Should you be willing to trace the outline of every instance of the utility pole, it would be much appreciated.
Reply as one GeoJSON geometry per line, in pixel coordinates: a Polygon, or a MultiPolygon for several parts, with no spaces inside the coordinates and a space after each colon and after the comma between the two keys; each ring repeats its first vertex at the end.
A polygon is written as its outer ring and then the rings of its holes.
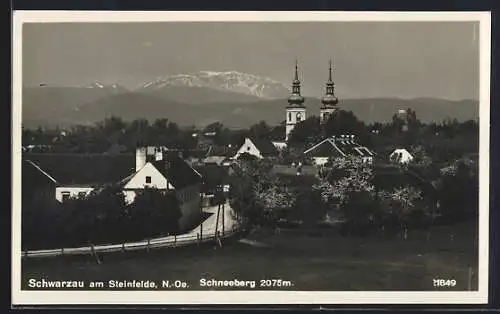
{"type": "Polygon", "coordinates": [[[218,228],[220,212],[221,207],[220,200],[220,189],[221,188],[217,187],[215,196],[218,208],[217,210],[216,223],[215,232],[215,236],[217,239],[218,232],[218,228]]]}
{"type": "Polygon", "coordinates": [[[224,238],[225,232],[225,199],[223,199],[224,203],[223,201],[222,208],[222,235],[224,238]]]}
{"type": "Polygon", "coordinates": [[[202,243],[203,239],[203,221],[204,223],[203,216],[203,196],[202,198],[201,193],[199,193],[200,195],[199,207],[200,211],[200,240],[202,243]]]}

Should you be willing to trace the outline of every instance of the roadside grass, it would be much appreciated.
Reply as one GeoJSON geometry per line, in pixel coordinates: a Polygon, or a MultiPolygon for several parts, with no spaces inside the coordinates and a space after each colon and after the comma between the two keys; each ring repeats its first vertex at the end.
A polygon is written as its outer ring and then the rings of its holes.
{"type": "MultiPolygon", "coordinates": [[[[62,257],[42,259],[27,259],[22,261],[22,289],[29,289],[27,283],[29,279],[102,281],[117,280],[154,280],[160,285],[162,280],[185,280],[193,290],[208,290],[198,284],[200,279],[233,280],[255,280],[258,288],[261,279],[279,279],[292,282],[291,286],[277,286],[265,288],[273,290],[376,291],[469,290],[469,266],[472,271],[470,290],[477,290],[478,257],[475,225],[470,223],[432,228],[428,242],[426,231],[410,231],[407,240],[377,237],[343,237],[335,233],[319,236],[312,236],[300,231],[282,231],[278,234],[268,230],[261,230],[248,234],[246,238],[266,245],[254,246],[233,240],[225,242],[222,248],[210,244],[198,247],[153,250],[149,252],[129,252],[100,255],[101,265],[91,256],[62,257]],[[433,279],[456,279],[456,287],[433,287],[433,279]]],[[[221,289],[243,289],[239,288],[216,288],[221,289]]]]}

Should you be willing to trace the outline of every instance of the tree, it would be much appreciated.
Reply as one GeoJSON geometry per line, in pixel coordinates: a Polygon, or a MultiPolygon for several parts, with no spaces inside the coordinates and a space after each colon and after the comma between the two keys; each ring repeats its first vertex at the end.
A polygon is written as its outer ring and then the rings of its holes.
{"type": "Polygon", "coordinates": [[[399,228],[402,238],[406,239],[409,224],[417,218],[421,219],[429,214],[426,207],[423,202],[422,192],[416,188],[408,185],[403,187],[397,188],[391,191],[380,191],[378,195],[382,205],[383,215],[383,228],[391,227],[391,222],[395,222],[399,228]]]}
{"type": "Polygon", "coordinates": [[[315,116],[311,116],[297,124],[292,130],[289,135],[288,144],[294,146],[301,146],[308,147],[315,144],[320,141],[323,135],[323,131],[320,123],[320,119],[315,116]]]}
{"type": "Polygon", "coordinates": [[[266,122],[262,120],[258,123],[253,125],[249,128],[249,133],[251,137],[256,138],[263,138],[270,139],[271,129],[266,122]]]}
{"type": "Polygon", "coordinates": [[[289,211],[294,207],[295,201],[295,195],[291,193],[287,187],[281,185],[275,180],[269,187],[264,184],[255,185],[253,190],[256,200],[256,205],[262,208],[262,220],[268,223],[275,224],[280,218],[284,218],[289,211]]]}
{"type": "Polygon", "coordinates": [[[447,221],[458,221],[472,218],[476,220],[479,209],[479,188],[478,167],[477,162],[465,158],[455,160],[447,166],[441,169],[441,176],[438,182],[439,199],[440,207],[440,212],[447,221]]]}
{"type": "Polygon", "coordinates": [[[275,196],[274,201],[266,205],[264,200],[266,195],[264,191],[268,190],[273,188],[275,181],[271,172],[273,165],[265,160],[251,159],[238,160],[237,168],[231,176],[231,181],[229,195],[230,204],[237,214],[239,219],[241,219],[250,226],[264,224],[268,222],[270,217],[265,206],[270,204],[275,207],[279,205],[282,200],[281,196],[271,193],[266,196],[275,196]]]}
{"type": "Polygon", "coordinates": [[[420,145],[416,146],[412,146],[410,150],[414,159],[411,162],[411,164],[422,167],[427,168],[429,168],[432,164],[432,160],[428,155],[426,151],[423,146],[420,145]]]}
{"type": "Polygon", "coordinates": [[[130,211],[130,217],[134,224],[134,230],[138,239],[162,235],[169,233],[176,233],[180,230],[178,222],[182,215],[176,196],[173,192],[167,192],[156,189],[145,189],[136,195],[134,202],[129,205],[130,211]]]}
{"type": "Polygon", "coordinates": [[[368,130],[365,124],[356,117],[352,111],[339,110],[329,117],[324,126],[324,134],[326,137],[337,136],[348,134],[355,135],[358,141],[363,144],[368,144],[370,137],[368,130]]]}
{"type": "Polygon", "coordinates": [[[371,166],[363,162],[361,158],[352,156],[353,157],[337,158],[332,159],[320,170],[318,176],[320,182],[312,187],[319,192],[324,204],[331,210],[336,211],[340,211],[340,216],[343,216],[346,221],[349,233],[353,232],[360,233],[370,222],[376,213],[376,197],[375,188],[372,183],[373,173],[371,166]]]}

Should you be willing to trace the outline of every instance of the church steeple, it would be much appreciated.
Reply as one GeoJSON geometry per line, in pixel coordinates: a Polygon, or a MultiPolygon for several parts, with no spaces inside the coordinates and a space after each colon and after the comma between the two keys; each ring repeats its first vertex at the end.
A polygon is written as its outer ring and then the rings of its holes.
{"type": "Polygon", "coordinates": [[[332,79],[332,62],[330,59],[329,64],[329,75],[328,80],[326,84],[326,92],[322,100],[323,107],[331,107],[337,105],[338,101],[337,97],[335,95],[335,85],[332,79]]]}
{"type": "Polygon", "coordinates": [[[306,108],[304,105],[305,98],[301,94],[301,81],[299,80],[298,65],[297,59],[295,61],[295,66],[294,77],[292,85],[292,94],[288,98],[288,104],[286,108],[286,120],[285,139],[288,140],[290,133],[295,126],[306,119],[306,108]]]}
{"type": "Polygon", "coordinates": [[[295,67],[294,78],[292,86],[292,94],[288,99],[289,106],[303,106],[304,101],[304,97],[301,96],[301,81],[299,80],[298,67],[298,62],[299,61],[295,60],[295,67]]]}
{"type": "Polygon", "coordinates": [[[329,116],[334,113],[336,109],[336,105],[338,104],[338,99],[335,95],[335,85],[332,78],[332,62],[330,59],[329,64],[329,73],[328,80],[326,83],[326,90],[325,95],[321,98],[322,105],[320,109],[320,118],[322,122],[328,120],[329,116]]]}

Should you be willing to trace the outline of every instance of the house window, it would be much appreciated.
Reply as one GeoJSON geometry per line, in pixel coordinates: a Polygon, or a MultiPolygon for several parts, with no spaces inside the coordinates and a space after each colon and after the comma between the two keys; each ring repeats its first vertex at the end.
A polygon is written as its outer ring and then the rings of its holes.
{"type": "Polygon", "coordinates": [[[62,192],[62,201],[64,202],[69,200],[70,198],[70,192],[62,192]]]}
{"type": "Polygon", "coordinates": [[[146,183],[149,183],[147,184],[151,183],[151,176],[146,176],[145,181],[146,179],[146,183]]]}
{"type": "Polygon", "coordinates": [[[291,123],[292,119],[292,115],[290,111],[288,114],[288,119],[291,123]]]}
{"type": "Polygon", "coordinates": [[[249,146],[247,146],[247,151],[250,151],[251,149],[251,147],[249,146]]]}
{"type": "Polygon", "coordinates": [[[78,194],[78,198],[82,199],[86,197],[86,192],[79,192],[78,194]]]}

